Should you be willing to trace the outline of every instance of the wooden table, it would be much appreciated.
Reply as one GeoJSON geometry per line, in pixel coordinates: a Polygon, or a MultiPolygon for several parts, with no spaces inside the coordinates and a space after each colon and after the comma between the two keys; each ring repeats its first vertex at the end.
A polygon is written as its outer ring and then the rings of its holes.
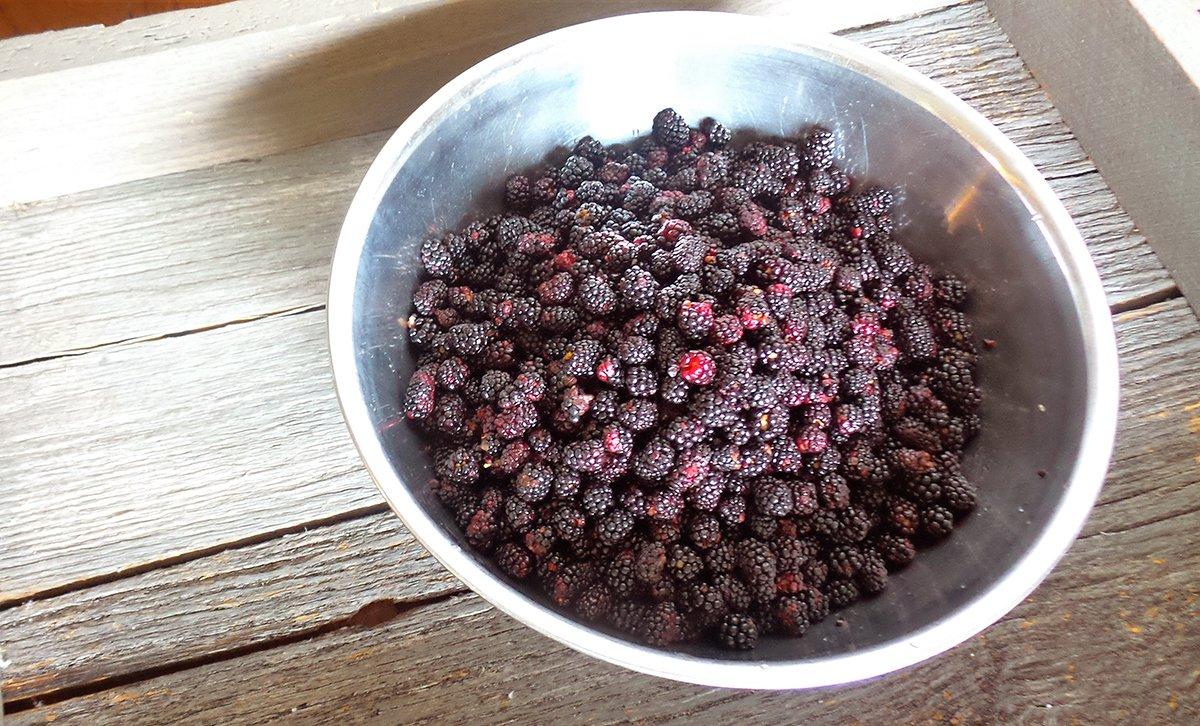
{"type": "Polygon", "coordinates": [[[1200,323],[981,3],[931,0],[831,4],[756,0],[576,3],[497,1],[338,0],[326,3],[246,2],[0,43],[0,432],[0,638],[7,723],[78,722],[467,721],[928,722],[1192,722],[1200,716],[1200,323]],[[739,692],[682,685],[621,670],[567,650],[496,612],[438,567],[385,507],[352,448],[335,405],[324,346],[324,299],[329,256],[344,210],[369,161],[409,110],[469,63],[523,37],[588,18],[643,8],[718,7],[784,15],[784,22],[820,24],[901,59],[946,85],[989,117],[1034,160],[1070,209],[1103,276],[1120,343],[1123,396],[1118,444],[1107,486],[1085,530],[1061,565],[1029,599],[989,630],[930,662],[866,684],[806,693],[739,692]]]}

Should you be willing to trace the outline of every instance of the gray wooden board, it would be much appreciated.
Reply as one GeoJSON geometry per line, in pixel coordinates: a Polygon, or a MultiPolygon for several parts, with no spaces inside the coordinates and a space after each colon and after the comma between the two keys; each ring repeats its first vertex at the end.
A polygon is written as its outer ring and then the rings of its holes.
{"type": "Polygon", "coordinates": [[[1192,2],[1136,2],[1132,0],[1061,0],[1049,3],[1026,2],[1019,0],[988,0],[1015,45],[1044,84],[1132,216],[1147,233],[1151,245],[1166,264],[1195,309],[1200,312],[1200,205],[1200,104],[1200,9],[1192,2]]]}
{"type": "MultiPolygon", "coordinates": [[[[6,310],[6,339],[0,346],[0,365],[78,351],[119,341],[155,337],[322,303],[333,241],[357,183],[388,134],[382,132],[247,161],[77,193],[52,200],[0,209],[0,308],[6,310]]],[[[981,4],[954,7],[902,22],[848,33],[852,37],[893,55],[936,78],[974,104],[1022,147],[1055,187],[1075,217],[1106,282],[1110,303],[1119,305],[1169,291],[1174,284],[1130,222],[981,4]]]]}
{"type": "Polygon", "coordinates": [[[278,26],[279,13],[261,13],[262,32],[219,31],[211,42],[171,46],[149,43],[161,52],[110,53],[111,60],[0,81],[0,169],[0,205],[36,201],[80,191],[277,152],[395,127],[410,111],[460,71],[499,50],[540,33],[600,17],[646,10],[710,9],[790,16],[812,28],[834,30],[898,17],[945,4],[948,0],[879,0],[822,7],[819,13],[799,11],[790,0],[609,0],[581,3],[552,0],[461,0],[454,2],[379,0],[367,8],[355,3],[343,4],[344,15],[301,10],[294,24],[278,26]]]}
{"type": "MultiPolygon", "coordinates": [[[[462,588],[408,536],[389,511],[198,559],[0,612],[0,632],[5,633],[11,666],[2,685],[7,700],[28,699],[184,661],[214,658],[233,648],[272,643],[338,627],[368,604],[384,600],[396,606],[448,595],[462,588]]],[[[1177,627],[1188,631],[1176,657],[1164,653],[1162,677],[1192,706],[1177,669],[1187,662],[1185,642],[1197,643],[1195,594],[1200,586],[1200,514],[1196,508],[1200,494],[1200,393],[1190,383],[1200,377],[1200,324],[1179,298],[1118,316],[1125,404],[1121,415],[1119,443],[1101,501],[1078,542],[1047,583],[1005,620],[1028,622],[1017,630],[1035,629],[1037,647],[1054,652],[1052,665],[1084,667],[1076,627],[1103,626],[1101,647],[1142,649],[1150,654],[1161,642],[1146,643],[1138,629],[1169,639],[1177,627]]],[[[1052,678],[1038,686],[1048,699],[1058,698],[1052,678]]],[[[155,678],[135,693],[156,692],[155,678]]],[[[993,631],[1012,627],[1002,624],[976,641],[987,643],[993,631]]],[[[510,647],[498,639],[488,650],[510,647]]],[[[408,703],[399,694],[393,708],[408,703]]],[[[1111,688],[1105,681],[1089,688],[1111,688]]]]}

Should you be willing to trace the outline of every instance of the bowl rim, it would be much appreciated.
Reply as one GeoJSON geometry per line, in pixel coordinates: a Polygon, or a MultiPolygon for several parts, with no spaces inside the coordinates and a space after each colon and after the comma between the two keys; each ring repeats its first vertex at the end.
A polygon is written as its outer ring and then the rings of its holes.
{"type": "Polygon", "coordinates": [[[381,493],[409,530],[442,565],[492,605],[535,630],[575,650],[639,672],[705,686],[768,689],[799,689],[851,683],[908,667],[952,648],[996,622],[1032,592],[1065,554],[1082,527],[1102,487],[1113,448],[1117,421],[1119,382],[1115,334],[1100,277],[1069,214],[1030,160],[981,114],[928,77],[883,54],[832,34],[781,26],[769,18],[710,11],[669,11],[612,16],[548,32],[507,48],[475,64],[438,90],[400,125],[373,161],[354,197],[336,243],[330,279],[327,312],[328,336],[335,391],[353,441],[381,493]],[[757,45],[813,56],[867,76],[923,107],[966,139],[1003,177],[1022,200],[1047,241],[1068,286],[1082,336],[1088,380],[1080,450],[1061,499],[1041,534],[1017,562],[974,598],[937,621],[904,636],[859,651],[799,660],[762,662],[711,659],[639,645],[580,623],[525,595],[478,564],[422,508],[394,470],[371,422],[358,373],[353,342],[353,305],[357,274],[366,237],[377,207],[406,158],[456,101],[502,79],[520,60],[587,34],[628,32],[658,23],[719,31],[724,37],[743,37],[757,45]]]}

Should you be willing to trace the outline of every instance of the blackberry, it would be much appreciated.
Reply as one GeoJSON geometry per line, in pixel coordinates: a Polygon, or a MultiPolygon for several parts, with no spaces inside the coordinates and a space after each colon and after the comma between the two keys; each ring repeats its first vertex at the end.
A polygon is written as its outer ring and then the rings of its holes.
{"type": "Polygon", "coordinates": [[[404,414],[410,420],[418,420],[427,418],[434,410],[436,391],[436,382],[433,374],[430,370],[422,368],[418,370],[410,379],[405,397],[404,414]]]}
{"type": "Polygon", "coordinates": [[[555,468],[555,473],[553,487],[554,494],[557,498],[564,499],[572,499],[578,492],[581,485],[581,479],[579,474],[574,470],[566,466],[560,466],[555,468]]]}
{"type": "Polygon", "coordinates": [[[522,580],[529,576],[532,570],[533,562],[529,553],[523,548],[513,543],[507,543],[496,549],[495,558],[497,566],[506,574],[518,580],[522,580]]]}
{"type": "Polygon", "coordinates": [[[732,138],[732,134],[730,130],[718,121],[710,118],[706,118],[701,123],[701,130],[707,135],[709,148],[719,149],[724,147],[729,144],[732,138]]]}
{"type": "Polygon", "coordinates": [[[614,509],[602,517],[596,527],[596,537],[603,545],[617,545],[627,540],[634,527],[635,521],[632,515],[623,509],[614,509]]]}
{"type": "Polygon", "coordinates": [[[956,349],[945,349],[939,355],[937,363],[930,371],[930,383],[941,399],[954,406],[956,410],[969,414],[979,407],[981,393],[975,383],[973,374],[974,358],[972,354],[956,349]]]}
{"type": "Polygon", "coordinates": [[[774,517],[786,516],[791,513],[793,506],[792,490],[789,484],[779,479],[765,478],[757,482],[754,487],[754,500],[756,508],[760,513],[774,517]]]}
{"type": "Polygon", "coordinates": [[[691,131],[687,123],[674,109],[666,108],[656,114],[653,120],[652,126],[654,138],[669,150],[676,151],[683,148],[690,139],[691,131]]]}
{"type": "Polygon", "coordinates": [[[612,595],[607,588],[601,585],[593,584],[583,591],[576,600],[575,605],[576,611],[587,620],[598,621],[604,620],[610,612],[612,605],[612,595]]]}
{"type": "Polygon", "coordinates": [[[934,504],[921,511],[920,520],[920,528],[922,533],[931,538],[942,538],[948,536],[953,528],[953,513],[944,506],[934,504]]]}
{"type": "Polygon", "coordinates": [[[604,464],[604,457],[605,453],[602,444],[596,440],[585,440],[574,442],[563,449],[563,462],[570,468],[578,472],[589,473],[596,473],[604,464]]]}
{"type": "Polygon", "coordinates": [[[573,189],[591,176],[595,170],[593,163],[583,156],[573,155],[568,157],[558,171],[558,183],[564,187],[573,189]]]}
{"type": "Polygon", "coordinates": [[[700,575],[704,568],[703,562],[698,554],[686,545],[677,544],[670,547],[666,566],[667,570],[677,581],[688,582],[700,575]]]}
{"type": "Polygon", "coordinates": [[[948,306],[960,309],[966,304],[968,292],[966,284],[960,279],[951,275],[946,275],[936,280],[934,284],[934,292],[938,300],[948,306]]]}
{"type": "Polygon", "coordinates": [[[897,321],[896,330],[901,351],[915,359],[924,359],[933,358],[937,352],[937,345],[934,335],[933,329],[928,320],[915,311],[901,311],[897,321]]]}
{"type": "Polygon", "coordinates": [[[683,507],[683,500],[681,496],[673,491],[663,490],[650,495],[647,499],[646,506],[646,514],[653,519],[660,520],[673,520],[681,514],[683,507]]]}
{"type": "Polygon", "coordinates": [[[743,581],[749,583],[774,582],[777,572],[777,563],[774,555],[766,543],[753,539],[745,539],[736,546],[736,564],[737,570],[743,581]]]}
{"type": "Polygon", "coordinates": [[[678,271],[686,273],[694,273],[700,270],[708,248],[708,242],[703,237],[688,234],[679,237],[671,251],[671,262],[678,271]]]}
{"type": "Polygon", "coordinates": [[[614,502],[613,490],[609,485],[597,484],[584,489],[580,502],[585,513],[589,516],[595,518],[607,512],[614,502]]]}
{"type": "Polygon", "coordinates": [[[693,339],[703,339],[708,335],[714,324],[713,304],[706,302],[684,301],[679,308],[677,325],[684,334],[693,339]]]}
{"type": "Polygon", "coordinates": [[[789,596],[779,597],[773,608],[772,617],[775,628],[784,634],[793,637],[801,635],[807,631],[811,625],[808,603],[801,598],[789,596]]]}
{"type": "Polygon", "coordinates": [[[973,510],[976,504],[976,491],[975,486],[960,474],[950,474],[942,486],[942,501],[949,510],[957,515],[965,514],[973,510]]]}
{"type": "Polygon", "coordinates": [[[848,579],[837,579],[828,584],[826,592],[830,608],[835,609],[840,609],[848,606],[858,601],[860,597],[859,589],[853,581],[848,579]]]}
{"type": "Polygon", "coordinates": [[[832,132],[822,128],[816,128],[809,133],[803,146],[802,159],[806,166],[812,169],[826,169],[832,165],[835,151],[835,140],[832,132]]]}
{"type": "Polygon", "coordinates": [[[627,364],[636,365],[648,363],[654,357],[654,348],[652,343],[645,337],[638,335],[631,335],[624,338],[618,347],[617,352],[620,359],[627,364]]]}
{"type": "Polygon", "coordinates": [[[625,380],[625,389],[632,397],[643,398],[653,396],[657,388],[657,375],[650,369],[643,366],[632,366],[626,371],[625,380]]]}
{"type": "Polygon", "coordinates": [[[752,650],[757,644],[759,635],[758,628],[753,618],[746,615],[734,613],[727,615],[721,620],[717,634],[718,641],[723,647],[733,650],[752,650]]]}
{"type": "Polygon", "coordinates": [[[586,312],[592,315],[599,316],[607,315],[615,309],[617,302],[616,295],[612,288],[602,276],[593,275],[586,277],[580,282],[575,302],[586,312]]]}
{"type": "Polygon", "coordinates": [[[524,534],[532,527],[536,519],[536,513],[528,503],[516,497],[510,497],[504,504],[503,522],[512,533],[524,534]]]}
{"type": "Polygon", "coordinates": [[[680,639],[682,632],[681,618],[674,604],[669,602],[662,602],[647,610],[644,615],[644,619],[640,625],[639,633],[644,640],[653,645],[663,646],[668,645],[680,639]]]}
{"type": "Polygon", "coordinates": [[[903,487],[903,492],[906,496],[919,504],[930,504],[939,500],[942,495],[942,486],[945,476],[942,471],[936,469],[909,477],[903,487]]]}
{"type": "Polygon", "coordinates": [[[838,577],[847,578],[853,577],[861,568],[863,564],[863,555],[859,548],[849,545],[841,545],[830,550],[828,558],[831,574],[838,577]]]}
{"type": "Polygon", "coordinates": [[[881,534],[874,543],[874,548],[887,564],[898,568],[909,564],[915,556],[916,550],[911,540],[906,537],[895,534],[881,534]]]}
{"type": "Polygon", "coordinates": [[[974,333],[972,327],[962,312],[948,308],[939,308],[934,315],[933,324],[940,339],[949,345],[970,353],[975,353],[974,333]]]}
{"type": "Polygon", "coordinates": [[[662,579],[666,562],[666,548],[662,543],[651,542],[643,545],[636,551],[633,563],[633,572],[636,579],[645,584],[654,584],[662,579]]]}
{"type": "Polygon", "coordinates": [[[691,543],[702,551],[710,550],[719,544],[722,537],[720,523],[716,518],[708,514],[700,513],[693,517],[689,524],[688,531],[688,536],[691,543]]]}
{"type": "Polygon", "coordinates": [[[617,420],[624,426],[635,432],[644,431],[654,426],[657,421],[658,413],[656,404],[652,401],[642,399],[628,401],[620,405],[617,414],[617,420]]]}
{"type": "Polygon", "coordinates": [[[857,574],[856,579],[860,589],[865,594],[872,595],[880,592],[887,587],[888,570],[881,556],[872,551],[868,551],[864,556],[863,562],[857,574]]]}
{"type": "Polygon", "coordinates": [[[621,304],[626,308],[632,310],[647,310],[653,306],[660,290],[660,286],[652,274],[636,266],[623,273],[617,285],[617,291],[621,304]]]}

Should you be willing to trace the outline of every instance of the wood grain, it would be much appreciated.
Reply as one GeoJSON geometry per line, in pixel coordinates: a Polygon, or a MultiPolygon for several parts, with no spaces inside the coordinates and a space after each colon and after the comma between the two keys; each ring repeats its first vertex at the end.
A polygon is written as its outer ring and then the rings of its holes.
{"type": "MultiPolygon", "coordinates": [[[[384,599],[404,603],[454,592],[459,586],[406,534],[389,511],[128,578],[0,612],[0,632],[6,633],[11,667],[2,686],[7,699],[14,700],[92,684],[177,661],[206,658],[232,647],[278,641],[343,623],[367,604],[384,599]],[[164,608],[164,600],[187,604],[164,608]]],[[[1126,404],[1121,416],[1119,443],[1102,500],[1080,540],[1050,580],[1005,621],[1029,620],[1040,645],[1065,660],[1081,659],[1072,630],[1056,631],[1064,613],[1083,613],[1097,622],[1123,610],[1130,627],[1172,628],[1187,624],[1188,598],[1200,583],[1200,514],[1197,510],[1200,476],[1193,457],[1200,453],[1200,439],[1188,428],[1200,426],[1200,395],[1188,385],[1200,376],[1200,325],[1180,298],[1119,317],[1118,328],[1126,404]],[[1149,607],[1160,607],[1161,617],[1141,617],[1149,607]],[[1155,605],[1156,589],[1174,599],[1155,605]]],[[[1120,640],[1131,634],[1116,620],[1105,620],[1106,647],[1144,647],[1149,654],[1160,644],[1120,640]]],[[[1040,685],[1050,700],[1058,698],[1055,681],[1040,685]]]]}
{"type": "Polygon", "coordinates": [[[22,208],[0,210],[0,309],[5,309],[8,337],[0,352],[0,365],[87,349],[98,345],[202,328],[324,302],[333,243],[353,193],[387,133],[326,143],[291,153],[89,191],[22,208]]]}
{"type": "MultiPolygon", "coordinates": [[[[658,9],[719,9],[763,13],[788,9],[788,0],[609,0],[599,3],[562,3],[555,0],[465,0],[443,4],[408,0],[383,11],[326,18],[125,59],[0,81],[0,169],[0,205],[41,200],[75,192],[268,154],[397,126],[417,105],[461,71],[498,50],[543,32],[599,17],[658,9]]],[[[868,14],[843,2],[808,16],[829,31],[844,27],[840,22],[874,22],[943,4],[935,0],[908,0],[888,3],[874,2],[868,14]]]]}
{"type": "Polygon", "coordinates": [[[427,554],[389,510],[329,526],[323,526],[96,586],[0,612],[0,627],[7,656],[14,661],[0,685],[6,700],[11,701],[120,676],[170,662],[208,657],[216,653],[325,630],[376,602],[386,610],[464,590],[464,586],[427,554]]]}
{"type": "Polygon", "coordinates": [[[353,449],[336,405],[328,374],[323,313],[275,318],[3,370],[0,379],[0,511],[6,512],[5,545],[0,551],[0,602],[23,599],[38,591],[245,538],[289,526],[378,504],[381,500],[353,449]]]}
{"type": "Polygon", "coordinates": [[[372,0],[327,0],[317,3],[300,0],[238,0],[198,12],[168,13],[133,19],[110,27],[83,27],[0,41],[0,81],[142,56],[154,53],[340,16],[370,13],[379,8],[372,0]]]}
{"type": "MultiPolygon", "coordinates": [[[[332,243],[357,183],[388,134],[382,132],[261,158],[84,192],[31,205],[0,209],[0,308],[5,309],[8,337],[0,351],[0,365],[74,352],[119,341],[159,336],[323,303],[332,243]]],[[[952,8],[897,24],[850,33],[852,37],[892,53],[966,96],[978,96],[977,88],[989,88],[984,110],[999,127],[1014,138],[1048,177],[1079,225],[1104,279],[1110,304],[1119,306],[1169,291],[1174,284],[1123,211],[1046,100],[980,5],[952,8]]]]}

